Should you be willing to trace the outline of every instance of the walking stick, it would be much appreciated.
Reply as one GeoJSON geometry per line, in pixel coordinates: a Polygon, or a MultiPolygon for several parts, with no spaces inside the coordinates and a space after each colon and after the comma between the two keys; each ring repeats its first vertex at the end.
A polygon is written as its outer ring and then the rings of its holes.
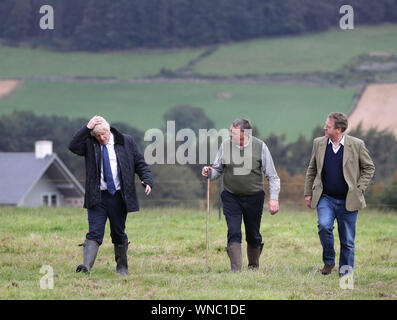
{"type": "Polygon", "coordinates": [[[208,260],[209,242],[209,224],[210,204],[210,171],[208,168],[207,173],[207,203],[206,222],[206,270],[207,274],[209,270],[208,260]]]}

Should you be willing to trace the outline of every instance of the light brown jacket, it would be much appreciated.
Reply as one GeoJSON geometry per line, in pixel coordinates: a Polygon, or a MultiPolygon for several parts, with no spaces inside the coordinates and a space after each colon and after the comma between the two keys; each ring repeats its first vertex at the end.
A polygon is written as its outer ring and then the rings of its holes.
{"type": "MultiPolygon", "coordinates": [[[[366,204],[364,196],[364,192],[369,184],[375,172],[375,167],[363,140],[347,135],[345,135],[344,151],[343,156],[343,174],[348,187],[348,191],[346,199],[346,210],[353,211],[364,208],[366,204]]],[[[305,180],[305,185],[304,196],[312,196],[311,204],[311,208],[316,208],[323,191],[322,176],[322,171],[327,144],[329,139],[325,136],[314,139],[312,153],[305,180]]]]}

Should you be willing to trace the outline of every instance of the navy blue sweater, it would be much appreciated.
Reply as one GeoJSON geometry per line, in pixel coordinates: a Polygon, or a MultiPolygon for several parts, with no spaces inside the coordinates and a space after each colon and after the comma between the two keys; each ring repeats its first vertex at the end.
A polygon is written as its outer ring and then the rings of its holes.
{"type": "Polygon", "coordinates": [[[336,155],[332,148],[332,144],[328,143],[326,150],[322,172],[323,194],[325,194],[338,199],[345,199],[348,191],[348,186],[344,178],[343,173],[343,157],[344,147],[342,144],[336,155]]]}

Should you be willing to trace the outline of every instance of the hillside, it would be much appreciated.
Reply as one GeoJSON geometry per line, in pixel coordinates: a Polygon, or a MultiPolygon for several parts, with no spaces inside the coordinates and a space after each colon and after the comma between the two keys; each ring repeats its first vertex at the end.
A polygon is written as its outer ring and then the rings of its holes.
{"type": "Polygon", "coordinates": [[[170,108],[180,105],[190,105],[202,108],[208,117],[214,121],[216,129],[229,128],[230,122],[239,117],[245,117],[251,119],[263,137],[267,137],[271,132],[280,135],[285,133],[288,141],[294,141],[301,134],[307,137],[311,137],[312,131],[318,124],[322,124],[326,115],[336,109],[344,112],[348,112],[353,102],[355,91],[350,89],[312,87],[306,86],[249,84],[239,83],[168,83],[164,82],[154,83],[93,83],[77,82],[73,83],[55,82],[25,82],[18,91],[13,94],[7,99],[0,102],[0,114],[7,114],[14,110],[31,110],[40,115],[61,115],[73,118],[83,117],[87,119],[96,114],[101,114],[110,121],[120,121],[125,122],[138,129],[145,131],[151,128],[165,128],[163,116],[170,108]],[[222,93],[226,93],[226,98],[222,97],[222,93]]]}
{"type": "Polygon", "coordinates": [[[349,117],[349,125],[351,130],[361,124],[363,130],[367,130],[373,128],[377,128],[383,130],[388,130],[394,133],[397,138],[397,84],[371,84],[366,87],[353,111],[349,117]]]}
{"type": "Polygon", "coordinates": [[[238,117],[246,117],[252,120],[264,138],[271,133],[281,134],[285,132],[288,141],[295,141],[300,134],[310,138],[313,128],[322,124],[326,115],[333,111],[349,112],[359,87],[364,83],[397,79],[397,24],[386,24],[368,27],[359,26],[354,30],[347,31],[337,30],[305,35],[262,39],[193,49],[129,51],[99,53],[77,52],[56,52],[46,50],[0,46],[0,79],[8,80],[19,79],[24,81],[13,94],[0,101],[0,115],[16,110],[29,110],[42,114],[89,118],[94,114],[100,113],[111,121],[123,121],[143,131],[149,128],[164,128],[163,114],[172,107],[179,105],[190,105],[203,108],[207,116],[215,122],[217,129],[227,128],[230,122],[238,117]],[[307,81],[312,76],[316,81],[307,81]]]}
{"type": "Polygon", "coordinates": [[[353,58],[361,54],[373,52],[384,52],[397,55],[397,24],[385,24],[377,26],[359,26],[352,30],[347,31],[335,29],[329,31],[300,36],[289,36],[248,41],[219,46],[215,52],[195,65],[194,71],[204,75],[220,75],[224,76],[256,74],[283,73],[334,72],[348,65],[353,58]]]}
{"type": "Polygon", "coordinates": [[[18,47],[0,46],[0,78],[28,78],[53,77],[57,78],[62,77],[91,77],[124,79],[131,78],[147,77],[159,74],[162,68],[174,70],[182,67],[190,61],[200,55],[203,49],[159,50],[149,50],[127,51],[97,53],[77,52],[59,52],[40,49],[33,49],[18,47]]]}
{"type": "Polygon", "coordinates": [[[178,76],[183,75],[185,71],[190,76],[220,76],[227,77],[253,75],[257,76],[268,74],[297,74],[319,72],[332,72],[344,70],[353,62],[354,58],[362,54],[374,52],[382,52],[397,56],[397,24],[384,24],[375,26],[358,26],[354,30],[344,31],[339,29],[299,36],[271,37],[248,41],[192,49],[186,48],[170,50],[137,50],[95,53],[81,52],[59,52],[40,49],[33,49],[17,47],[0,46],[0,78],[47,77],[95,77],[125,79],[160,76],[162,69],[174,72],[178,76]]]}

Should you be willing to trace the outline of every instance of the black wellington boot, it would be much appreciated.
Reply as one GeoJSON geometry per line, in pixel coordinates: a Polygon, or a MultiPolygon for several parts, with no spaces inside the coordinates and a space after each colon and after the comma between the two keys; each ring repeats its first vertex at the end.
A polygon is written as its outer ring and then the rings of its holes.
{"type": "Polygon", "coordinates": [[[96,258],[99,246],[99,244],[95,241],[86,239],[84,243],[78,246],[83,246],[84,248],[84,255],[83,264],[81,264],[76,268],[76,272],[90,273],[90,271],[92,268],[96,258]]]}
{"type": "Polygon", "coordinates": [[[123,244],[114,244],[115,260],[117,264],[116,269],[116,273],[122,275],[128,275],[128,263],[127,254],[128,246],[129,242],[127,241],[123,244]]]}

